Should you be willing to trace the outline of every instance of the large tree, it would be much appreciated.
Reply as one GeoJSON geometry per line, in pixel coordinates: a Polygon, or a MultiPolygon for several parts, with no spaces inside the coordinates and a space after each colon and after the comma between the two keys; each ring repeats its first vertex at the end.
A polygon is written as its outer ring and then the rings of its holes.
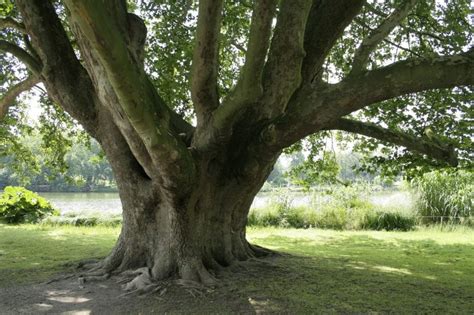
{"type": "MultiPolygon", "coordinates": [[[[84,130],[100,143],[113,169],[123,205],[123,226],[115,248],[100,265],[100,271],[107,274],[143,267],[149,268],[139,278],[161,279],[174,276],[204,283],[214,282],[213,271],[269,252],[246,241],[245,229],[249,207],[283,149],[310,135],[333,130],[342,130],[375,138],[451,164],[458,162],[455,148],[423,134],[414,125],[404,131],[383,118],[396,115],[422,118],[430,122],[430,103],[412,106],[406,102],[383,103],[435,89],[452,98],[468,93],[465,87],[474,84],[474,50],[468,47],[471,36],[468,1],[453,1],[447,5],[438,1],[285,0],[225,1],[221,0],[179,1],[142,1],[140,5],[122,0],[65,0],[60,2],[43,0],[17,0],[6,10],[9,15],[1,20],[2,36],[0,49],[17,58],[2,56],[2,68],[10,73],[3,86],[12,85],[0,101],[2,115],[20,92],[42,81],[50,98],[83,126],[84,130]],[[20,73],[27,79],[19,83],[12,79],[20,73]],[[28,69],[25,73],[14,61],[20,60],[28,69]]],[[[454,111],[443,114],[463,118],[453,105],[454,111]]]]}

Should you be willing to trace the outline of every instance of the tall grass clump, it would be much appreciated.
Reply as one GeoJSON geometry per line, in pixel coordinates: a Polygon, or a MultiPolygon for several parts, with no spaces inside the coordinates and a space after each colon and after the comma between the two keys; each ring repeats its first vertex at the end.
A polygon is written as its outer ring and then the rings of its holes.
{"type": "Polygon", "coordinates": [[[420,216],[423,223],[459,223],[472,224],[474,213],[473,209],[474,191],[474,172],[459,170],[453,172],[444,170],[442,171],[432,171],[413,181],[412,185],[415,189],[417,195],[416,206],[417,214],[420,216]]]}
{"type": "Polygon", "coordinates": [[[402,231],[409,231],[414,229],[417,223],[416,217],[412,215],[406,213],[398,212],[381,212],[375,212],[367,216],[364,221],[361,222],[361,228],[368,230],[382,230],[391,231],[395,230],[402,231]]]}
{"type": "Polygon", "coordinates": [[[252,226],[269,226],[284,227],[307,228],[315,225],[315,216],[311,214],[312,210],[306,207],[294,207],[291,205],[292,201],[288,196],[284,195],[272,200],[266,207],[255,209],[251,209],[248,216],[247,225],[252,226]]]}

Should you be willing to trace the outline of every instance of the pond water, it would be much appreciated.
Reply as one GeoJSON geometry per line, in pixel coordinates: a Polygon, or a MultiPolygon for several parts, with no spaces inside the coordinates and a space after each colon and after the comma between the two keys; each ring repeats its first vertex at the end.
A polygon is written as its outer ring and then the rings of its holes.
{"type": "MultiPolygon", "coordinates": [[[[121,203],[118,193],[39,193],[44,197],[50,201],[63,215],[73,214],[80,215],[100,215],[104,216],[117,215],[121,214],[121,203]]],[[[323,202],[329,198],[327,195],[318,195],[316,201],[313,195],[298,193],[284,193],[280,194],[274,193],[259,193],[256,197],[252,205],[253,208],[261,208],[273,201],[277,201],[286,198],[289,203],[293,206],[298,206],[309,205],[313,202],[323,202]]],[[[407,209],[411,207],[413,203],[413,199],[410,193],[402,191],[392,191],[388,192],[378,192],[369,197],[370,202],[376,206],[385,207],[392,207],[403,209],[407,209]]]]}

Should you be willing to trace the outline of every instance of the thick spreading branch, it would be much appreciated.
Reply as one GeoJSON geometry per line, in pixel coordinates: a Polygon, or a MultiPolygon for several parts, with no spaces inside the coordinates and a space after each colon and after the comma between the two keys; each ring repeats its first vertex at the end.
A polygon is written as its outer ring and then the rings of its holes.
{"type": "Polygon", "coordinates": [[[444,56],[422,59],[410,59],[392,64],[388,66],[370,71],[343,82],[335,86],[336,89],[340,88],[348,91],[337,97],[335,95],[335,90],[332,90],[330,98],[336,98],[350,100],[348,103],[342,102],[337,111],[343,116],[360,109],[371,104],[406,94],[420,92],[426,90],[442,88],[451,88],[457,86],[471,85],[474,84],[474,48],[469,51],[461,54],[449,56],[444,56]]]}
{"type": "Polygon", "coordinates": [[[27,80],[22,81],[15,85],[9,90],[4,94],[0,100],[0,122],[4,118],[8,111],[9,107],[13,104],[15,100],[21,93],[30,89],[41,81],[39,79],[36,75],[33,75],[26,79],[27,80]]]}
{"type": "Polygon", "coordinates": [[[223,0],[201,0],[199,3],[199,11],[195,43],[192,66],[191,81],[191,94],[197,116],[198,125],[205,120],[214,109],[218,107],[219,103],[219,99],[217,87],[218,59],[218,41],[220,30],[223,0]]]}
{"type": "Polygon", "coordinates": [[[295,142],[302,138],[323,128],[329,128],[340,118],[372,104],[404,95],[431,89],[446,88],[474,84],[474,49],[462,54],[424,59],[411,59],[399,62],[355,76],[349,78],[335,85],[322,86],[317,89],[313,88],[308,88],[302,91],[297,98],[292,101],[292,107],[273,124],[272,124],[263,132],[267,134],[268,141],[278,150],[295,142]]]}
{"type": "Polygon", "coordinates": [[[306,52],[306,56],[304,61],[302,70],[303,74],[303,78],[305,82],[311,82],[317,75],[321,73],[321,69],[330,50],[336,41],[342,34],[345,29],[359,12],[365,2],[364,0],[314,0],[311,9],[308,20],[308,24],[306,28],[304,46],[306,52]]]}
{"type": "Polygon", "coordinates": [[[453,147],[449,145],[445,145],[431,141],[427,138],[421,137],[417,137],[404,133],[380,127],[374,124],[357,121],[349,119],[341,118],[334,123],[330,128],[333,129],[345,131],[358,134],[377,139],[383,142],[387,142],[393,144],[403,146],[409,150],[428,155],[428,156],[438,160],[447,162],[451,165],[456,166],[458,163],[457,157],[453,147]]]}
{"type": "Polygon", "coordinates": [[[376,46],[386,38],[400,23],[408,14],[413,8],[418,1],[416,0],[406,0],[400,7],[396,9],[374,30],[362,42],[355,54],[352,66],[352,73],[357,74],[365,70],[371,53],[375,50],[376,46]]]}
{"type": "Polygon", "coordinates": [[[16,45],[4,40],[0,40],[0,50],[2,50],[11,54],[17,58],[22,62],[35,74],[39,74],[41,70],[41,65],[39,61],[22,48],[16,45]]]}
{"type": "Polygon", "coordinates": [[[16,30],[22,33],[26,33],[26,30],[23,24],[24,23],[19,22],[14,19],[10,17],[0,18],[0,29],[11,28],[16,30]]]}
{"type": "Polygon", "coordinates": [[[59,104],[88,131],[91,135],[95,136],[98,125],[96,106],[96,100],[92,83],[86,71],[82,66],[77,58],[66,33],[50,1],[36,0],[17,0],[16,3],[21,13],[25,27],[31,38],[31,43],[42,62],[41,75],[50,97],[59,104]]]}
{"type": "Polygon", "coordinates": [[[280,6],[276,24],[267,62],[264,70],[263,85],[264,93],[262,101],[264,114],[268,119],[280,113],[284,110],[292,94],[299,86],[301,82],[301,67],[305,56],[304,45],[304,39],[305,29],[312,1],[308,0],[282,0],[280,6]]]}
{"type": "Polygon", "coordinates": [[[110,11],[105,3],[100,1],[89,1],[67,0],[66,5],[70,11],[72,23],[76,24],[90,44],[92,50],[105,70],[110,83],[128,119],[144,143],[153,161],[161,174],[166,175],[167,181],[164,186],[172,190],[184,183],[189,183],[193,176],[195,170],[192,156],[171,126],[169,109],[159,96],[151,82],[141,66],[137,63],[129,49],[126,35],[116,27],[115,13],[110,11]]]}

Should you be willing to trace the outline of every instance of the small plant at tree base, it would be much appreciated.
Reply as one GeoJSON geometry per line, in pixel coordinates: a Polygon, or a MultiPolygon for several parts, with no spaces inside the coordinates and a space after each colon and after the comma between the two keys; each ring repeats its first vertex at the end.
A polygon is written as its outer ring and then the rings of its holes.
{"type": "Polygon", "coordinates": [[[59,212],[53,208],[51,204],[47,200],[36,193],[28,190],[22,187],[11,186],[7,186],[0,198],[0,220],[3,220],[8,223],[36,223],[44,217],[48,215],[59,215],[59,212]]]}

